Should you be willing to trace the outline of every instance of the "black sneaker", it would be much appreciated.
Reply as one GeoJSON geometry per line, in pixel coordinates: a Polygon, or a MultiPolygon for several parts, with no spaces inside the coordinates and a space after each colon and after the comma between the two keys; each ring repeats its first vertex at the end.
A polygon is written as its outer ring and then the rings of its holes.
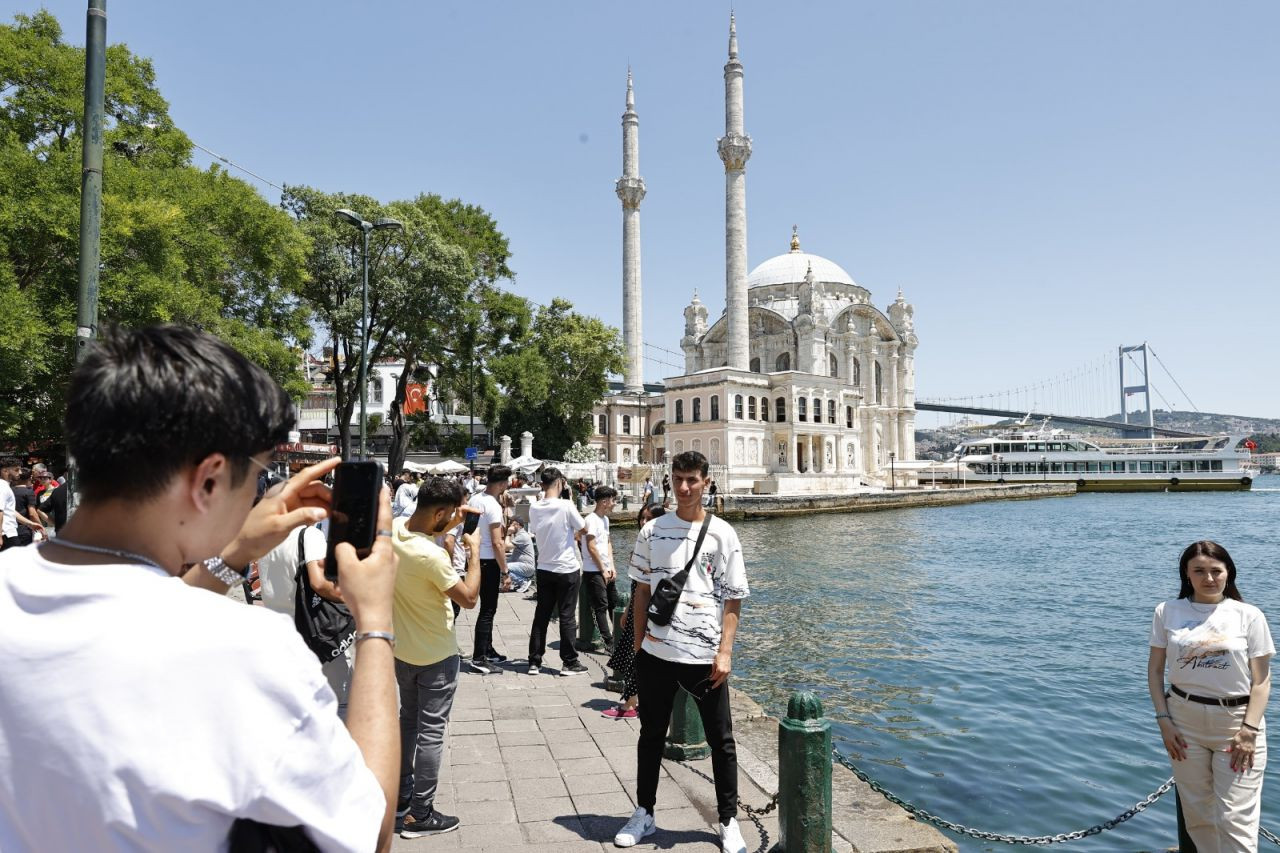
{"type": "Polygon", "coordinates": [[[410,823],[406,823],[404,827],[400,832],[400,837],[409,839],[441,834],[456,830],[460,824],[459,818],[445,815],[433,810],[429,817],[421,820],[415,819],[410,823]]]}
{"type": "Polygon", "coordinates": [[[501,654],[491,649],[486,656],[486,661],[490,663],[503,663],[508,660],[507,656],[501,654]]]}
{"type": "Polygon", "coordinates": [[[588,669],[580,662],[576,661],[572,663],[563,665],[560,670],[559,675],[566,677],[588,673],[588,669]]]}
{"type": "Polygon", "coordinates": [[[471,670],[480,674],[489,674],[493,672],[493,669],[486,661],[482,660],[472,659],[470,662],[470,666],[471,670]]]}

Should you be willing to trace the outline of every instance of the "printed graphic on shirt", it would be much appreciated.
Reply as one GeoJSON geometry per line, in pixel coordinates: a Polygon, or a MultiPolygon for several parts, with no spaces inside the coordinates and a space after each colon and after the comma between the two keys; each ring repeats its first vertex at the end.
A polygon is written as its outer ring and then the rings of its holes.
{"type": "Polygon", "coordinates": [[[1232,664],[1230,653],[1230,638],[1225,634],[1204,623],[1188,622],[1174,632],[1186,632],[1179,645],[1181,652],[1176,662],[1179,669],[1228,669],[1232,664]],[[1205,631],[1196,631],[1201,625],[1205,625],[1205,631]]]}

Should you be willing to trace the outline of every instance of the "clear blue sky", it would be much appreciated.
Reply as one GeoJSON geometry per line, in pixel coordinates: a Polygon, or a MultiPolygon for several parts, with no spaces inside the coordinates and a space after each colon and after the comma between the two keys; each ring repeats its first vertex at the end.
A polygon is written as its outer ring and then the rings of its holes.
{"type": "MultiPolygon", "coordinates": [[[[1028,385],[1093,364],[1098,386],[1114,372],[1115,347],[1149,340],[1200,410],[1280,417],[1274,380],[1280,312],[1280,101],[1280,4],[1273,2],[848,2],[774,3],[736,2],[746,98],[746,129],[755,142],[747,177],[750,267],[786,250],[791,226],[798,223],[804,248],[840,263],[883,309],[901,288],[916,308],[920,397],[975,395],[1028,385]]],[[[391,199],[431,191],[485,206],[511,240],[517,291],[542,303],[558,295],[618,326],[621,320],[621,216],[612,185],[621,170],[621,123],[627,63],[634,69],[641,136],[644,325],[647,342],[678,352],[683,307],[696,287],[715,317],[724,307],[723,174],[714,143],[723,130],[723,80],[729,4],[685,2],[281,3],[228,0],[215,4],[109,0],[108,38],[153,59],[176,121],[194,140],[279,183],[302,183],[391,199]]],[[[83,41],[84,0],[49,3],[77,44],[83,41]]],[[[1186,400],[1157,368],[1156,385],[1176,407],[1186,400]]],[[[680,371],[647,361],[649,380],[680,371]]],[[[7,17],[36,7],[2,0],[7,17]]],[[[1080,404],[1093,413],[1117,408],[1089,399],[1080,404]]],[[[1054,398],[1046,391],[1022,396],[1044,405],[1054,398]]]]}

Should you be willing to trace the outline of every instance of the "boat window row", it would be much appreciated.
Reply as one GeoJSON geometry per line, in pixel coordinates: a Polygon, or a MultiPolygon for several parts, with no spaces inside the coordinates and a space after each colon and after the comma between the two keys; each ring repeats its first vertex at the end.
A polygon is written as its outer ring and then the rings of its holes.
{"type": "Polygon", "coordinates": [[[1143,461],[1110,461],[1023,463],[976,464],[973,468],[978,474],[1014,474],[1067,473],[1128,473],[1171,474],[1201,472],[1222,472],[1222,460],[1143,461]]]}
{"type": "Polygon", "coordinates": [[[1085,442],[1065,441],[1054,442],[1033,442],[1001,443],[978,445],[970,445],[965,451],[972,454],[1034,452],[1040,453],[1055,452],[1080,452],[1097,450],[1097,448],[1085,442]]]}

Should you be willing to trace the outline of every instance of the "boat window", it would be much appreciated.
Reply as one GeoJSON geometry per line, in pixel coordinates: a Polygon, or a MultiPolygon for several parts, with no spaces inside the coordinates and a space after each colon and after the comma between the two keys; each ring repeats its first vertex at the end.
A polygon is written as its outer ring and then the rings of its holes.
{"type": "Polygon", "coordinates": [[[1016,474],[1020,474],[1024,473],[1024,467],[1023,463],[1012,463],[1012,473],[1016,474]]]}
{"type": "Polygon", "coordinates": [[[1087,462],[1086,465],[1086,472],[1091,473],[1097,473],[1099,470],[1099,463],[1095,462],[1087,462]]]}
{"type": "Polygon", "coordinates": [[[1169,472],[1174,473],[1179,473],[1182,469],[1181,465],[1182,465],[1181,461],[1176,460],[1168,462],[1169,468],[1169,472]]]}
{"type": "Polygon", "coordinates": [[[1158,473],[1166,473],[1166,461],[1153,461],[1153,472],[1158,473]]]}
{"type": "Polygon", "coordinates": [[[1044,452],[1044,445],[1041,443],[1033,443],[1028,444],[1027,448],[1028,452],[1044,452]]]}
{"type": "Polygon", "coordinates": [[[1152,473],[1152,462],[1144,460],[1139,462],[1139,473],[1152,473]]]}
{"type": "Polygon", "coordinates": [[[1051,473],[1062,473],[1062,463],[1058,462],[1051,462],[1051,473]]]}
{"type": "Polygon", "coordinates": [[[1211,470],[1214,471],[1219,471],[1219,472],[1223,470],[1222,464],[1222,460],[1212,460],[1211,465],[1211,470]]]}

